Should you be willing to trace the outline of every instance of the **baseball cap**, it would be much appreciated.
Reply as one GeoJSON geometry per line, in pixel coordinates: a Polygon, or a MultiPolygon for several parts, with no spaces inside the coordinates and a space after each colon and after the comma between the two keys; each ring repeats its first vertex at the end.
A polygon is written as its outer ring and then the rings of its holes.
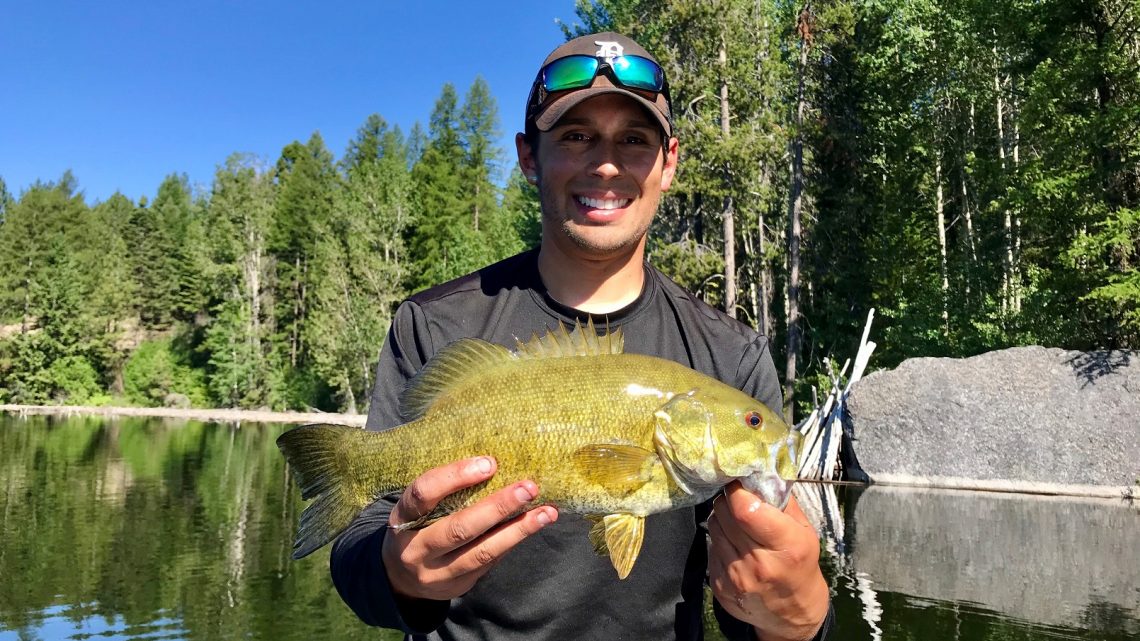
{"type": "Polygon", "coordinates": [[[603,32],[579,37],[562,44],[549,54],[540,68],[528,99],[526,114],[527,122],[533,122],[539,131],[548,131],[572,108],[583,101],[595,96],[610,93],[620,93],[630,96],[646,108],[660,123],[667,137],[672,137],[671,107],[666,83],[658,61],[645,49],[629,37],[613,32],[603,32]],[[542,92],[543,72],[551,63],[572,56],[585,56],[597,58],[612,65],[615,59],[624,56],[636,56],[644,59],[657,68],[661,75],[662,87],[660,91],[631,88],[614,81],[615,77],[599,68],[588,86],[558,91],[542,92]]]}

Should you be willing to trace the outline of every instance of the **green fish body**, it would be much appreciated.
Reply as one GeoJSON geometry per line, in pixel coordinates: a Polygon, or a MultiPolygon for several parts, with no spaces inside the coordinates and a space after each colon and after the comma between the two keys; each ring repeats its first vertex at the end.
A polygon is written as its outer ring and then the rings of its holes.
{"type": "Polygon", "coordinates": [[[541,500],[565,512],[583,514],[596,524],[589,535],[597,551],[610,557],[621,579],[628,575],[639,552],[647,515],[701,503],[736,477],[769,502],[783,508],[796,475],[796,459],[802,437],[769,408],[742,392],[675,362],[649,356],[623,353],[620,330],[600,337],[591,326],[555,332],[519,344],[516,352],[476,339],[463,339],[444,348],[410,383],[401,400],[401,414],[411,420],[391,430],[375,432],[333,425],[307,425],[286,432],[277,440],[306,499],[315,499],[302,515],[293,558],[301,558],[332,540],[362,509],[381,496],[402,489],[426,470],[468,457],[486,455],[495,457],[499,470],[489,481],[449,496],[416,527],[463,508],[520,479],[532,479],[541,489],[541,500]]]}

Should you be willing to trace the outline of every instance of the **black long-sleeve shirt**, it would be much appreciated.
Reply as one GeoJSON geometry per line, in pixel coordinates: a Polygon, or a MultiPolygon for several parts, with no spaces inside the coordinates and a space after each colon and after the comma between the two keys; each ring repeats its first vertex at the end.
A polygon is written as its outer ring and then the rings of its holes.
{"type": "MultiPolygon", "coordinates": [[[[589,521],[567,514],[515,547],[468,594],[450,601],[421,601],[399,608],[379,558],[385,527],[396,496],[389,496],[371,505],[335,542],[331,558],[332,579],[345,602],[367,624],[403,630],[411,639],[700,639],[703,635],[702,613],[707,560],[707,536],[699,524],[709,516],[708,504],[649,516],[639,559],[628,579],[618,582],[608,559],[596,555],[588,541],[589,521]]],[[[517,338],[526,339],[563,323],[586,322],[588,315],[555,302],[548,294],[537,271],[537,251],[532,250],[413,296],[398,308],[380,358],[367,426],[375,431],[401,425],[398,398],[406,383],[437,351],[459,338],[476,337],[513,348],[517,338]]],[[[648,265],[642,294],[627,307],[593,320],[596,325],[623,328],[626,351],[671,359],[743,390],[775,410],[781,408],[781,392],[766,337],[705,304],[648,265]]],[[[730,639],[751,639],[750,626],[731,618],[715,604],[722,629],[730,639]]]]}

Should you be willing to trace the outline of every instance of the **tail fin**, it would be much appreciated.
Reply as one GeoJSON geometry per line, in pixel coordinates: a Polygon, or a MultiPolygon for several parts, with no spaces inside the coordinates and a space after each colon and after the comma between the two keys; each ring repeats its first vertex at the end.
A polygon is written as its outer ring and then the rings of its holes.
{"type": "Polygon", "coordinates": [[[312,424],[285,431],[277,440],[277,444],[288,462],[304,500],[315,499],[302,513],[294,546],[293,559],[303,558],[333,540],[368,504],[353,489],[357,480],[347,476],[346,455],[354,450],[352,442],[364,436],[365,432],[359,428],[324,424],[312,424]]]}

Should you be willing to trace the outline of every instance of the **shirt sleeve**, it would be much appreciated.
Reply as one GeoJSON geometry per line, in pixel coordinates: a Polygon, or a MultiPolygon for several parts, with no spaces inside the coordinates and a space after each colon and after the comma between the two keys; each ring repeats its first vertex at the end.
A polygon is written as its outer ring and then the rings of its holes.
{"type": "MultiPolygon", "coordinates": [[[[381,560],[381,551],[389,516],[400,494],[391,494],[378,500],[364,510],[335,541],[330,554],[330,571],[333,582],[342,599],[363,622],[369,625],[400,630],[408,634],[420,634],[432,631],[444,622],[450,601],[417,600],[413,601],[398,600],[391,587],[381,560]]],[[[403,422],[399,412],[399,397],[406,383],[421,367],[433,349],[421,310],[414,304],[406,302],[398,308],[380,355],[366,429],[373,430],[389,429],[403,422]]]]}

